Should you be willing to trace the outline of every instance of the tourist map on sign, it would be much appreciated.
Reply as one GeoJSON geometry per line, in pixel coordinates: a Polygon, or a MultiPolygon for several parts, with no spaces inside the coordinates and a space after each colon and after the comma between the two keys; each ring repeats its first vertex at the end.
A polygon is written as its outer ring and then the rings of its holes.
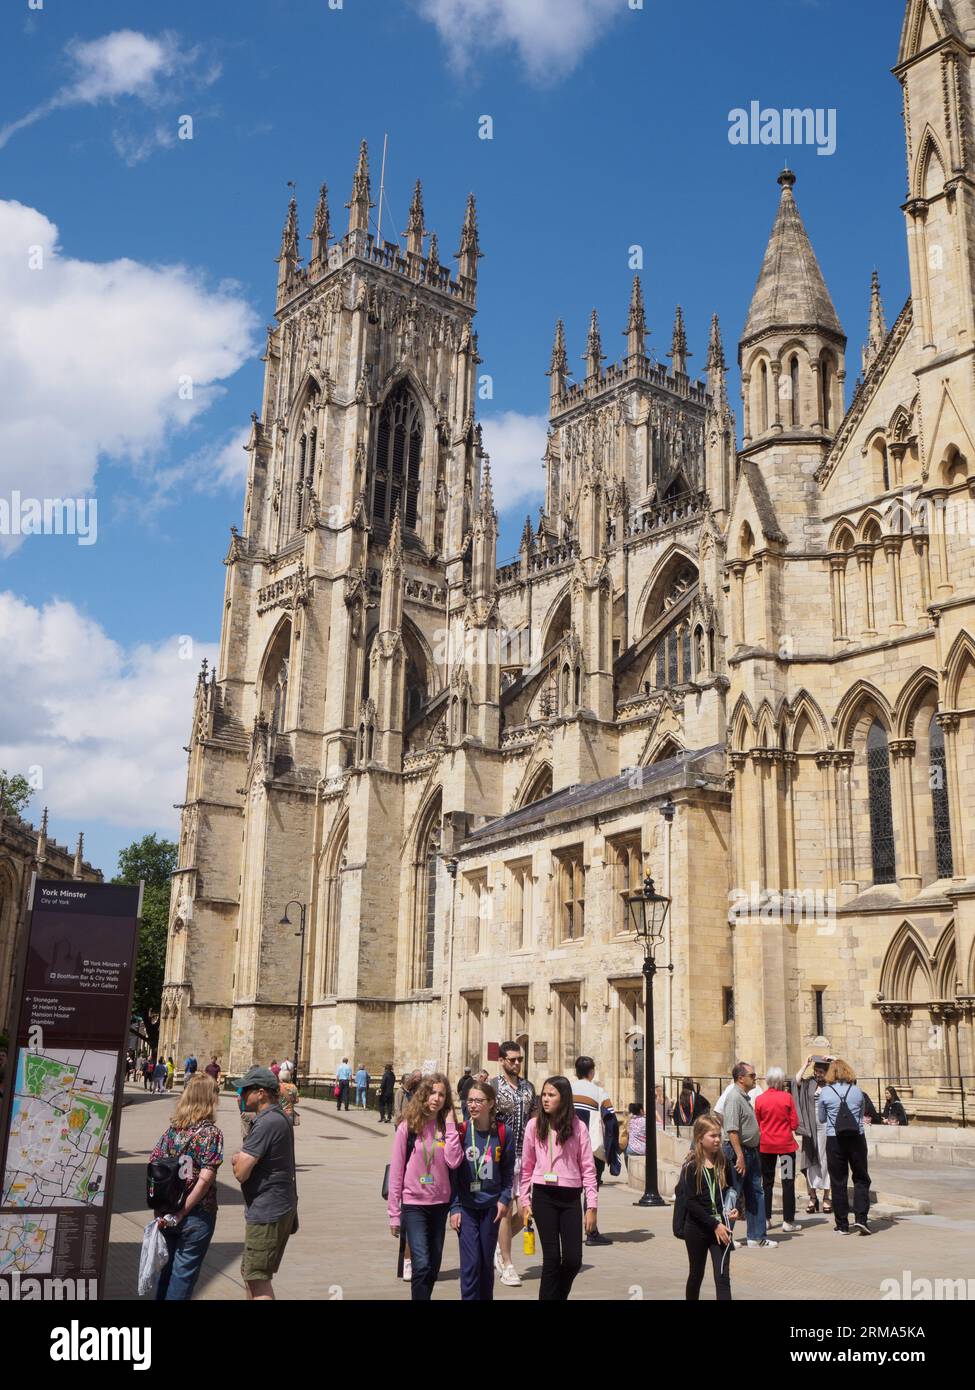
{"type": "Polygon", "coordinates": [[[52,1273],[57,1216],[22,1216],[0,1215],[0,1276],[11,1276],[15,1271],[26,1276],[39,1277],[52,1273]]]}
{"type": "Polygon", "coordinates": [[[42,1208],[60,1206],[94,1207],[104,1205],[118,1054],[79,1049],[34,1052],[22,1049],[19,1053],[9,1135],[2,1201],[5,1207],[42,1208]]]}

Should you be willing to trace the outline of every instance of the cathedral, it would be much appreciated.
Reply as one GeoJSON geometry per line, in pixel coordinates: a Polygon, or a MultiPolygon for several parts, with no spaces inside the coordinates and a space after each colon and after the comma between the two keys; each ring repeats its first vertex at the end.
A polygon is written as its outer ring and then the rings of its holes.
{"type": "Polygon", "coordinates": [[[302,1076],[329,1079],[343,1056],[370,1068],[488,1066],[494,1043],[519,1038],[536,1082],[588,1052],[619,1105],[641,1094],[643,958],[623,901],[649,871],[671,902],[655,991],[654,1055],[658,1076],[726,1077],[736,1056],[797,1069],[820,1034],[867,1079],[896,1084],[917,1114],[950,1119],[975,1075],[975,322],[975,0],[908,0],[894,74],[903,92],[910,297],[888,324],[877,279],[864,287],[865,343],[854,389],[847,390],[847,337],[807,234],[789,169],[768,192],[771,231],[738,347],[742,432],[739,440],[719,324],[712,320],[703,381],[692,378],[680,309],[665,366],[648,353],[642,284],[633,279],[621,359],[608,358],[594,311],[581,370],[573,377],[563,324],[557,324],[548,374],[550,413],[540,517],[526,520],[517,558],[499,565],[490,468],[476,417],[479,232],[474,198],[468,200],[453,268],[443,262],[416,184],[404,246],[372,235],[369,155],[362,145],[341,236],[322,188],[304,264],[293,200],[284,225],[261,408],[253,417],[242,529],[231,529],[218,666],[197,681],[162,1005],[162,1051],[219,1055],[230,1074],[298,1049],[302,1076]]]}

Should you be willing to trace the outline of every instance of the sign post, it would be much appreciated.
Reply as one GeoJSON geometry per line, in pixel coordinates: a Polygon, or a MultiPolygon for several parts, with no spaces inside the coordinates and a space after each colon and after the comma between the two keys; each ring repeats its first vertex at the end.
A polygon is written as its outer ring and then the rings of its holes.
{"type": "Polygon", "coordinates": [[[35,879],[30,887],[29,918],[15,1035],[11,1040],[5,1100],[0,1115],[0,1299],[91,1299],[103,1296],[115,1172],[143,887],[35,879]]]}

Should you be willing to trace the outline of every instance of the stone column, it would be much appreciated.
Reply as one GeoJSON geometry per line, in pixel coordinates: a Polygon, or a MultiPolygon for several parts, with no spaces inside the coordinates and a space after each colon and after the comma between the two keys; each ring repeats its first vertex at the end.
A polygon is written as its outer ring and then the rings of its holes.
{"type": "Polygon", "coordinates": [[[862,636],[873,636],[877,635],[875,624],[873,584],[873,546],[866,544],[862,544],[855,547],[855,554],[861,573],[863,584],[865,616],[865,625],[862,632],[862,636]]]}
{"type": "Polygon", "coordinates": [[[960,727],[960,714],[951,712],[937,714],[936,719],[944,734],[946,771],[952,839],[952,856],[953,878],[966,877],[965,860],[964,826],[958,768],[958,735],[960,727]]]}
{"type": "Polygon", "coordinates": [[[838,866],[837,858],[836,813],[836,801],[830,771],[833,760],[832,753],[824,751],[816,754],[815,761],[820,774],[821,803],[823,808],[825,834],[824,857],[825,885],[828,890],[833,889],[837,881],[838,866]]]}
{"type": "Polygon", "coordinates": [[[745,639],[744,616],[743,582],[746,565],[740,561],[732,564],[730,568],[733,580],[732,617],[732,627],[733,645],[738,646],[744,645],[745,639]]]}
{"type": "Polygon", "coordinates": [[[939,489],[929,494],[933,503],[934,523],[931,529],[932,542],[936,559],[936,571],[937,577],[936,594],[940,598],[950,595],[955,591],[949,577],[947,539],[947,520],[946,516],[948,493],[948,489],[939,489]]]}
{"type": "Polygon", "coordinates": [[[895,843],[899,838],[901,849],[897,857],[900,872],[897,877],[902,896],[908,898],[915,896],[921,887],[921,878],[918,872],[916,832],[913,791],[913,761],[916,748],[915,739],[904,738],[889,741],[888,748],[894,763],[894,783],[896,794],[894,806],[899,836],[895,835],[895,843]]]}
{"type": "Polygon", "coordinates": [[[905,629],[900,557],[902,540],[899,536],[886,536],[883,541],[883,547],[887,559],[891,582],[894,616],[890,624],[891,631],[901,631],[905,629]]]}
{"type": "Polygon", "coordinates": [[[919,532],[912,535],[912,542],[915,553],[918,559],[919,585],[920,594],[919,601],[919,616],[922,616],[930,601],[931,584],[930,569],[929,536],[923,532],[919,532]]]}
{"type": "Polygon", "coordinates": [[[782,867],[782,887],[790,890],[798,887],[797,880],[795,826],[794,786],[798,769],[796,753],[784,752],[779,755],[782,767],[782,782],[784,817],[785,847],[785,861],[782,867]]]}
{"type": "Polygon", "coordinates": [[[841,902],[847,901],[858,893],[859,884],[856,878],[852,809],[851,771],[854,758],[853,750],[839,750],[832,755],[835,779],[835,802],[837,809],[837,845],[838,873],[841,902]]]}
{"type": "Polygon", "coordinates": [[[832,599],[833,621],[833,635],[834,641],[848,642],[845,582],[847,559],[845,554],[829,556],[832,599]]]}

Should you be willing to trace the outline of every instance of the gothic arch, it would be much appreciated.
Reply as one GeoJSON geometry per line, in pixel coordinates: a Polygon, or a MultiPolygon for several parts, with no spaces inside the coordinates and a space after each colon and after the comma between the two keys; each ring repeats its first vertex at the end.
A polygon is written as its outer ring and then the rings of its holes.
{"type": "Polygon", "coordinates": [[[932,991],[931,962],[927,947],[921,935],[909,920],[905,920],[895,933],[887,949],[881,970],[880,988],[885,1000],[909,1002],[920,996],[926,1001],[936,997],[932,991]]]}
{"type": "Polygon", "coordinates": [[[917,198],[926,199],[936,196],[943,191],[948,165],[939,141],[932,127],[927,125],[920,141],[914,167],[913,196],[917,198]],[[936,166],[932,168],[932,161],[936,161],[936,166]],[[932,186],[932,176],[936,184],[932,186]]]}
{"type": "Polygon", "coordinates": [[[968,686],[975,675],[975,642],[966,630],[962,630],[954,640],[945,662],[945,698],[948,711],[960,708],[963,687],[968,686]]]}
{"type": "Polygon", "coordinates": [[[945,486],[954,486],[969,479],[970,472],[968,459],[955,444],[950,444],[946,448],[938,470],[939,481],[945,486]]]}
{"type": "Polygon", "coordinates": [[[319,979],[319,995],[334,995],[338,988],[338,972],[341,937],[342,906],[345,886],[344,870],[348,855],[349,813],[346,809],[338,818],[330,833],[322,852],[321,896],[323,907],[323,930],[321,934],[321,971],[319,979]]]}
{"type": "Polygon", "coordinates": [[[932,4],[927,0],[910,0],[903,27],[898,61],[898,65],[907,61],[932,43],[945,37],[948,32],[943,6],[938,3],[932,4]]]}
{"type": "Polygon", "coordinates": [[[546,761],[541,763],[537,763],[526,770],[526,779],[523,783],[523,789],[516,798],[515,809],[530,805],[552,794],[553,780],[553,768],[550,762],[546,761]]]}
{"type": "Polygon", "coordinates": [[[679,757],[684,755],[685,750],[674,734],[669,733],[662,736],[649,753],[643,765],[650,765],[662,762],[670,758],[679,757]]]}
{"type": "Polygon", "coordinates": [[[869,706],[873,705],[877,716],[890,737],[894,724],[893,713],[885,696],[870,682],[860,679],[842,697],[833,721],[837,731],[837,747],[845,749],[849,748],[853,729],[857,721],[869,706]]]}
{"type": "Polygon", "coordinates": [[[776,721],[770,703],[766,697],[760,704],[756,713],[756,721],[757,735],[756,746],[764,748],[773,748],[777,746],[775,733],[776,721]]]}
{"type": "Polygon", "coordinates": [[[859,519],[857,530],[857,542],[872,544],[876,542],[883,533],[883,518],[880,512],[875,508],[871,507],[866,510],[859,519]]]}
{"type": "Polygon", "coordinates": [[[754,712],[747,696],[741,694],[731,720],[732,738],[732,751],[741,752],[748,751],[755,743],[754,735],[755,721],[754,712]]]}
{"type": "Polygon", "coordinates": [[[828,544],[829,552],[851,552],[856,541],[852,525],[847,519],[842,519],[835,527],[828,544]]]}
{"type": "Polygon", "coordinates": [[[805,689],[801,689],[796,695],[786,713],[788,733],[792,751],[796,749],[796,736],[803,718],[807,720],[814,734],[819,751],[829,748],[829,728],[825,716],[817,703],[805,689]]]}
{"type": "Polygon", "coordinates": [[[938,684],[935,672],[930,667],[922,667],[913,673],[903,687],[896,700],[894,711],[893,736],[897,738],[912,738],[914,722],[918,708],[928,694],[933,690],[937,702],[938,684]]]}
{"type": "Polygon", "coordinates": [[[571,598],[570,587],[566,585],[550,606],[542,625],[542,656],[546,655],[559,643],[569,630],[571,623],[571,598]]]}
{"type": "Polygon", "coordinates": [[[438,915],[438,869],[442,829],[442,789],[439,785],[428,797],[416,819],[417,827],[410,858],[412,882],[411,889],[412,915],[410,934],[409,990],[414,991],[433,988],[435,974],[435,950],[438,915]]]}
{"type": "Polygon", "coordinates": [[[937,992],[934,998],[946,1000],[954,999],[956,994],[957,962],[954,922],[950,922],[942,934],[935,951],[935,963],[934,972],[937,992]]]}
{"type": "Polygon", "coordinates": [[[660,559],[644,585],[637,606],[638,621],[637,630],[642,637],[665,610],[667,599],[673,587],[686,579],[685,592],[699,581],[697,557],[682,545],[672,544],[660,559]]]}
{"type": "Polygon", "coordinates": [[[256,685],[257,695],[257,712],[266,718],[273,731],[281,731],[286,712],[285,708],[290,671],[289,666],[292,632],[292,623],[290,617],[284,616],[279,620],[266,645],[256,685]]]}

